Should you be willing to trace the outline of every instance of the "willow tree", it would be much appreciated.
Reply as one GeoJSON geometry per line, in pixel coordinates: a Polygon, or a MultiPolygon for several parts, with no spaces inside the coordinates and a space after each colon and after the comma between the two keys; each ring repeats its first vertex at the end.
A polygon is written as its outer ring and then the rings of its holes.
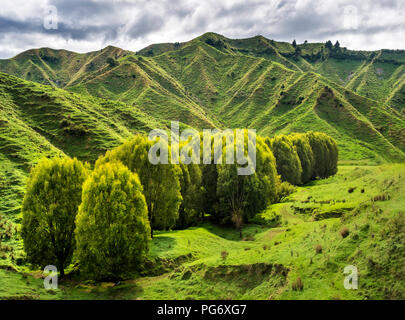
{"type": "MultiPolygon", "coordinates": [[[[141,135],[137,135],[122,145],[112,150],[107,152],[105,156],[99,159],[96,163],[96,167],[110,161],[120,161],[132,171],[137,173],[141,182],[147,205],[149,218],[151,226],[151,234],[153,238],[153,230],[160,229],[168,229],[174,227],[178,217],[178,211],[182,200],[180,183],[179,178],[181,174],[181,170],[178,165],[160,163],[156,164],[152,163],[149,158],[149,151],[156,146],[156,142],[147,140],[149,139],[141,135]]],[[[162,155],[163,158],[164,149],[169,150],[166,156],[170,156],[170,151],[166,142],[160,139],[162,155]]]]}
{"type": "Polygon", "coordinates": [[[288,135],[291,141],[295,147],[301,164],[302,169],[301,180],[302,183],[306,183],[310,181],[312,176],[313,169],[314,163],[314,157],[308,137],[304,134],[297,134],[288,135]]]}
{"type": "Polygon", "coordinates": [[[334,139],[324,133],[316,132],[309,132],[305,135],[308,137],[311,148],[313,152],[314,158],[314,164],[312,172],[312,178],[326,178],[337,173],[338,152],[338,148],[336,143],[334,139]]]}
{"type": "Polygon", "coordinates": [[[277,172],[280,174],[283,181],[286,181],[292,184],[297,185],[301,184],[302,166],[296,149],[289,137],[284,135],[280,135],[270,139],[266,137],[266,142],[270,148],[274,155],[276,159],[277,168],[277,172]]]}
{"type": "Polygon", "coordinates": [[[43,267],[47,265],[56,265],[62,278],[64,275],[64,269],[70,264],[75,246],[74,230],[75,226],[75,220],[81,200],[83,183],[88,175],[88,168],[77,159],[63,158],[55,158],[53,159],[43,159],[33,169],[28,180],[27,189],[22,206],[22,236],[27,259],[30,263],[43,267]]]}
{"type": "Polygon", "coordinates": [[[112,162],[98,166],[83,187],[83,199],[76,220],[77,257],[79,261],[81,271],[95,279],[120,279],[125,277],[141,267],[148,249],[148,241],[150,237],[150,229],[145,198],[142,192],[142,186],[137,175],[133,173],[120,162],[112,162]]]}
{"type": "MultiPolygon", "coordinates": [[[[257,137],[256,141],[255,168],[254,173],[247,175],[239,175],[238,172],[239,163],[229,164],[223,162],[217,165],[218,178],[217,181],[217,195],[219,200],[218,207],[214,216],[217,221],[222,224],[233,222],[237,229],[241,231],[242,225],[259,212],[265,209],[267,205],[276,199],[276,167],[275,158],[268,147],[261,138],[257,137]]],[[[246,132],[244,142],[245,146],[244,149],[246,158],[250,156],[246,152],[249,144],[246,132]]],[[[226,158],[226,144],[223,149],[223,154],[226,158]]]]}
{"type": "Polygon", "coordinates": [[[182,202],[179,208],[179,215],[176,227],[181,229],[186,228],[199,222],[201,215],[203,211],[203,197],[204,189],[202,186],[202,174],[200,166],[197,164],[185,164],[181,163],[180,166],[182,173],[180,176],[180,184],[181,188],[182,202]]]}

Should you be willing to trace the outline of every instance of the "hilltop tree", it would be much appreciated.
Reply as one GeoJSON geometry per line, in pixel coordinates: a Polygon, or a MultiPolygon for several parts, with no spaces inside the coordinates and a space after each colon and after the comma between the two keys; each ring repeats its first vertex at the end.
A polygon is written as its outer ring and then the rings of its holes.
{"type": "Polygon", "coordinates": [[[297,44],[295,38],[292,43],[292,45],[295,49],[297,46],[297,44]]]}
{"type": "Polygon", "coordinates": [[[312,174],[314,163],[314,157],[308,138],[305,134],[294,134],[289,136],[291,141],[296,148],[301,164],[302,169],[301,182],[306,183],[310,181],[312,174]]]}
{"type": "Polygon", "coordinates": [[[331,41],[329,40],[328,40],[325,45],[326,48],[328,49],[332,49],[333,45],[331,41]]]}
{"type": "Polygon", "coordinates": [[[77,226],[76,230],[77,252],[81,270],[85,273],[99,280],[108,279],[121,279],[141,266],[148,249],[148,241],[150,237],[150,229],[145,198],[142,192],[142,187],[138,177],[120,162],[112,162],[98,166],[83,187],[83,200],[77,216],[77,226]]]}
{"type": "Polygon", "coordinates": [[[137,173],[142,184],[147,205],[149,218],[151,226],[151,234],[153,238],[153,230],[160,229],[168,229],[174,227],[178,216],[178,210],[182,200],[180,183],[179,178],[181,174],[181,170],[178,165],[166,164],[152,164],[149,160],[148,156],[149,150],[155,143],[149,140],[145,136],[138,135],[120,146],[106,153],[106,155],[97,161],[96,167],[104,163],[117,160],[120,161],[132,171],[137,173]]]}
{"type": "Polygon", "coordinates": [[[340,48],[340,44],[339,41],[336,41],[335,45],[334,46],[335,49],[339,49],[340,48]]]}
{"type": "Polygon", "coordinates": [[[277,167],[277,172],[280,174],[283,181],[286,181],[292,184],[297,185],[301,184],[302,168],[299,156],[298,156],[296,148],[288,137],[284,135],[279,135],[272,139],[266,138],[266,142],[275,156],[277,167]]]}
{"type": "Polygon", "coordinates": [[[30,263],[43,267],[47,265],[56,265],[62,278],[64,274],[64,269],[70,264],[75,246],[74,232],[75,226],[75,220],[81,200],[83,183],[87,177],[88,169],[78,159],[63,158],[43,159],[31,172],[27,185],[27,189],[22,206],[22,237],[24,241],[24,249],[27,255],[27,259],[30,263]]]}

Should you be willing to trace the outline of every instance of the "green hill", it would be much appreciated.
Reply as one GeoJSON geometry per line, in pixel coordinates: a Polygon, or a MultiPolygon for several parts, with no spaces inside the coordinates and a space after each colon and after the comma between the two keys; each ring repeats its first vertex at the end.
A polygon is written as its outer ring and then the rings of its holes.
{"type": "Polygon", "coordinates": [[[82,54],[47,49],[31,50],[21,54],[12,59],[0,61],[0,71],[53,86],[57,86],[82,95],[117,101],[133,106],[159,121],[178,120],[196,128],[225,127],[249,127],[257,129],[260,134],[265,135],[313,130],[325,131],[339,141],[342,160],[362,160],[374,163],[403,160],[405,147],[405,130],[403,109],[405,52],[384,50],[373,52],[351,51],[344,48],[327,48],[324,43],[297,45],[298,51],[292,44],[273,41],[260,36],[247,39],[233,40],[213,33],[209,33],[185,43],[151,45],[136,54],[113,47],[108,47],[98,52],[82,54]]]}

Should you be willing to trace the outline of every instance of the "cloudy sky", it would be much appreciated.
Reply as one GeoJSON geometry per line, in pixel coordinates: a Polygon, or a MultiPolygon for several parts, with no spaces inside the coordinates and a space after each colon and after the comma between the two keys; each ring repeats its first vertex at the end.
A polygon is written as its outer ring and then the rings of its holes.
{"type": "Polygon", "coordinates": [[[231,38],[242,38],[260,35],[276,40],[289,41],[296,39],[299,44],[305,40],[319,42],[340,40],[341,45],[354,49],[373,50],[384,48],[397,49],[405,49],[405,0],[358,1],[338,0],[168,0],[1,0],[0,9],[0,58],[9,58],[27,49],[42,47],[61,48],[79,52],[95,51],[112,44],[125,49],[136,51],[152,43],[186,41],[210,31],[219,33],[231,38]]]}

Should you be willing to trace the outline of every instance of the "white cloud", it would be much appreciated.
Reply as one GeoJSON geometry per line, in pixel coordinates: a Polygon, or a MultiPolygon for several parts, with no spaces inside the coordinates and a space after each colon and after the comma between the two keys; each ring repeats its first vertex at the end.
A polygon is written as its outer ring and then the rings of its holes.
{"type": "Polygon", "coordinates": [[[249,37],[259,34],[276,40],[289,41],[295,39],[299,42],[308,41],[324,42],[329,39],[333,41],[339,40],[342,45],[355,49],[372,50],[384,48],[405,49],[402,39],[405,32],[405,5],[403,0],[382,0],[377,2],[370,0],[354,2],[350,0],[321,0],[317,1],[303,0],[208,0],[204,1],[190,0],[3,0],[0,9],[0,58],[7,58],[27,49],[39,47],[61,48],[81,52],[98,50],[110,44],[130,50],[136,51],[152,43],[165,42],[187,41],[205,32],[211,31],[235,38],[249,37]],[[55,5],[58,10],[59,29],[55,31],[43,29],[44,9],[47,5],[55,5]],[[347,12],[355,12],[355,16],[350,16],[347,12]]]}

